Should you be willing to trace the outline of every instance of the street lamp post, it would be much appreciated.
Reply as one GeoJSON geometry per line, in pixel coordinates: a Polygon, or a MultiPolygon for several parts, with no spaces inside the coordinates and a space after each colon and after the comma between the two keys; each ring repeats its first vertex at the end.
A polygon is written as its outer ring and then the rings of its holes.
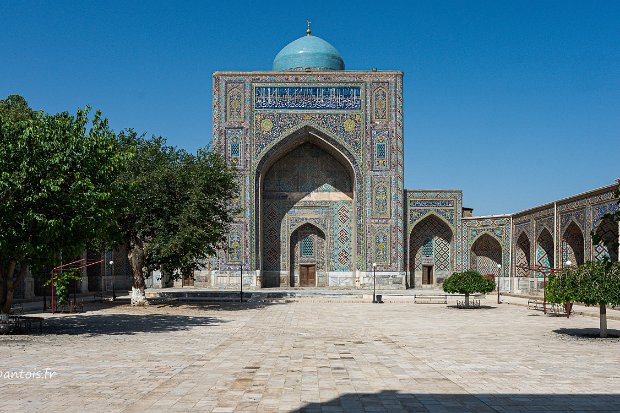
{"type": "Polygon", "coordinates": [[[497,264],[498,272],[499,270],[498,274],[497,293],[497,303],[499,304],[501,303],[500,298],[500,290],[501,272],[502,266],[501,264],[497,264]]]}
{"type": "Polygon", "coordinates": [[[114,269],[114,262],[112,259],[109,263],[111,267],[112,283],[112,301],[115,301],[116,297],[115,292],[115,288],[114,269]]]}
{"type": "Polygon", "coordinates": [[[376,298],[376,262],[373,262],[372,267],[373,265],[373,303],[377,303],[376,298]]]}
{"type": "Polygon", "coordinates": [[[240,267],[240,302],[243,302],[243,265],[241,262],[240,267]]]}

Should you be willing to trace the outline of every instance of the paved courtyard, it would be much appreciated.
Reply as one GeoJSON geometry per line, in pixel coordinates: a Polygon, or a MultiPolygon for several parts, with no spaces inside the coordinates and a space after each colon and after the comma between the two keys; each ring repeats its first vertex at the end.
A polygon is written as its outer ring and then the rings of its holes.
{"type": "MultiPolygon", "coordinates": [[[[446,306],[394,302],[381,305],[316,298],[291,302],[241,304],[237,303],[154,304],[146,308],[132,308],[124,304],[101,304],[82,314],[48,316],[44,335],[0,336],[0,411],[107,412],[170,412],[177,411],[240,412],[301,411],[318,412],[382,412],[431,411],[435,412],[620,411],[620,339],[599,340],[578,335],[598,326],[597,318],[577,316],[571,319],[552,317],[516,305],[504,304],[476,310],[460,310],[446,306]]],[[[608,321],[613,334],[620,334],[620,321],[608,321]]]]}

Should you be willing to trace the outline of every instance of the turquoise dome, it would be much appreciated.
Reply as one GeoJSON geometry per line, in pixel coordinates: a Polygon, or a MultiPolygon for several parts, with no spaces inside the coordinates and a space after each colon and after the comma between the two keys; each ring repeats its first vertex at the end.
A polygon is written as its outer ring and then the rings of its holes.
{"type": "Polygon", "coordinates": [[[292,71],[315,70],[344,70],[345,66],[342,58],[338,51],[329,43],[318,37],[310,35],[306,35],[290,43],[281,50],[276,56],[273,62],[273,71],[292,71]]]}

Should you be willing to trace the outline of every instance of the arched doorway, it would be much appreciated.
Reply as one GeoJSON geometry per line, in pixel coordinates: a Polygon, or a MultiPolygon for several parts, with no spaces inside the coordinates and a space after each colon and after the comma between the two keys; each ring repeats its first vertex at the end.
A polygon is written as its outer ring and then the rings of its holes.
{"type": "Polygon", "coordinates": [[[569,225],[564,232],[562,240],[562,268],[565,267],[567,262],[570,261],[572,265],[582,265],[584,262],[584,238],[583,233],[577,224],[573,221],[569,225]]]}
{"type": "Polygon", "coordinates": [[[595,233],[600,239],[599,243],[594,246],[594,260],[601,261],[606,257],[613,262],[618,261],[618,239],[619,235],[618,230],[618,223],[612,218],[607,216],[603,218],[597,227],[595,233]]]}
{"type": "Polygon", "coordinates": [[[450,275],[453,270],[452,258],[453,256],[453,233],[450,227],[442,220],[434,215],[429,215],[415,225],[412,229],[409,239],[409,268],[411,280],[410,285],[418,287],[421,286],[430,286],[442,283],[445,278],[450,275]]]}
{"type": "Polygon", "coordinates": [[[329,249],[329,254],[324,253],[324,260],[315,264],[316,286],[341,285],[354,285],[355,229],[356,221],[354,203],[357,183],[355,172],[348,156],[322,136],[309,130],[304,129],[286,138],[268,152],[257,169],[257,199],[259,206],[257,213],[257,242],[261,265],[262,287],[272,287],[298,285],[302,279],[294,275],[300,271],[300,263],[293,254],[304,238],[313,240],[329,249]],[[299,233],[309,228],[299,226],[306,223],[312,224],[316,233],[313,238],[300,237],[299,233]]]}
{"type": "MultiPolygon", "coordinates": [[[[553,238],[550,231],[545,226],[540,233],[537,240],[536,257],[536,261],[537,265],[547,271],[554,267],[555,263],[554,246],[553,238]]],[[[531,280],[531,289],[537,288],[539,289],[543,287],[544,277],[544,273],[539,272],[534,274],[531,280]]]]}
{"type": "Polygon", "coordinates": [[[311,224],[304,224],[293,232],[290,239],[291,256],[290,279],[290,286],[308,287],[323,286],[327,284],[326,274],[327,264],[325,235],[323,231],[317,227],[311,224]]]}
{"type": "Polygon", "coordinates": [[[484,275],[490,275],[499,276],[501,272],[501,268],[497,266],[502,264],[502,247],[499,241],[490,235],[488,234],[483,234],[474,242],[471,249],[470,264],[470,268],[479,272],[484,275]]]}

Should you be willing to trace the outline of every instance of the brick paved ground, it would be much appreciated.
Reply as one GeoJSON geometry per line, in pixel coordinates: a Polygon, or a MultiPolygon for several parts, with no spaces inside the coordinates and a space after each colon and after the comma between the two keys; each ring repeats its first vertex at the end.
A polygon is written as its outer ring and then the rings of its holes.
{"type": "MultiPolygon", "coordinates": [[[[0,411],[133,412],[215,411],[224,412],[310,411],[314,412],[491,411],[620,411],[620,339],[601,340],[574,336],[598,326],[598,319],[587,317],[564,318],[548,317],[520,306],[504,304],[481,310],[460,310],[443,305],[346,303],[318,298],[287,303],[253,304],[158,304],[145,308],[104,305],[78,316],[58,315],[48,320],[45,335],[0,337],[0,411]],[[6,371],[46,372],[57,373],[51,378],[7,378],[6,371]]],[[[620,335],[620,321],[609,321],[611,332],[620,335]]]]}

